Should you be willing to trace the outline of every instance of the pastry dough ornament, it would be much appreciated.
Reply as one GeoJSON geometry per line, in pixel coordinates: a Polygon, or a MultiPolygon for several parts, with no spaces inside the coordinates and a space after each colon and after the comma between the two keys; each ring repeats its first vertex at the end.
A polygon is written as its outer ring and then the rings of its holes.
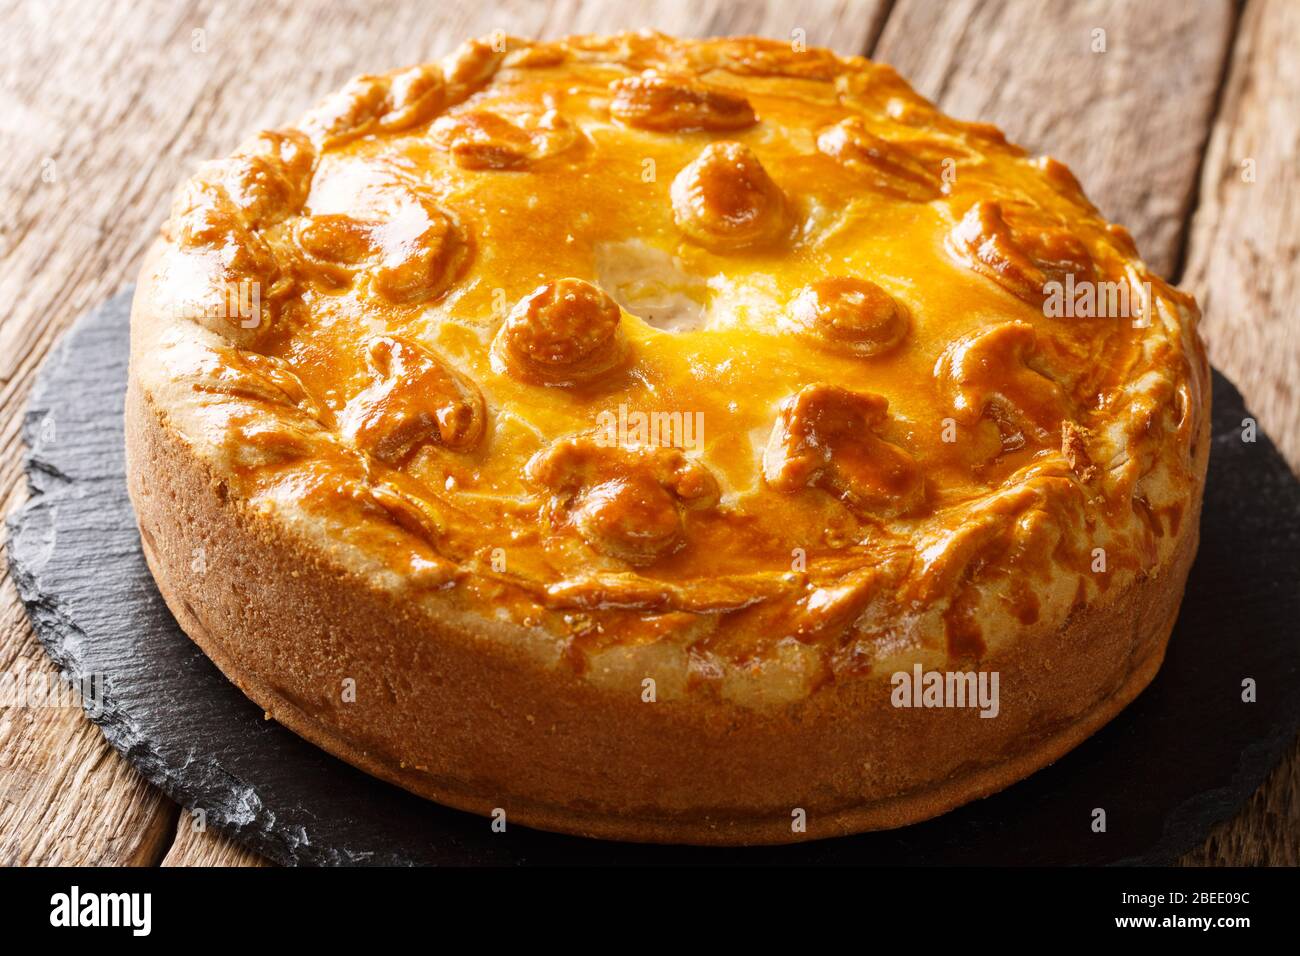
{"type": "Polygon", "coordinates": [[[1071,416],[1066,397],[1060,386],[1049,376],[1030,364],[1038,357],[1038,337],[1034,327],[1025,322],[1016,321],[997,325],[966,336],[953,343],[945,352],[935,370],[936,379],[954,415],[964,424],[973,424],[985,415],[1001,425],[1005,442],[1022,448],[1028,440],[1048,444],[1057,442],[1062,423],[1071,416]]]}
{"type": "Polygon", "coordinates": [[[485,415],[483,399],[476,386],[447,366],[440,358],[419,344],[396,336],[376,336],[366,344],[366,361],[376,380],[349,404],[342,419],[342,435],[381,461],[396,465],[422,443],[435,443],[456,451],[472,450],[483,432],[485,415]]]}
{"type": "Polygon", "coordinates": [[[725,252],[770,245],[788,233],[791,222],[784,195],[752,151],[741,143],[723,141],[711,144],[673,180],[672,197],[674,219],[684,235],[693,241],[714,251],[725,252]]]}
{"type": "Polygon", "coordinates": [[[817,146],[820,151],[866,179],[877,188],[902,198],[920,202],[929,202],[947,191],[940,173],[902,146],[893,144],[868,130],[860,118],[851,118],[826,128],[817,135],[817,146]]]}
{"type": "Polygon", "coordinates": [[[510,374],[523,381],[552,386],[567,386],[589,381],[617,367],[625,359],[628,347],[620,325],[621,314],[618,305],[602,290],[581,279],[565,278],[546,283],[522,299],[509,314],[493,341],[491,362],[496,371],[510,374]]]}
{"type": "Polygon", "coordinates": [[[375,294],[392,303],[415,303],[434,297],[446,289],[467,253],[463,237],[447,215],[430,204],[412,201],[399,204],[385,220],[360,219],[338,214],[301,218],[295,225],[295,239],[306,263],[305,272],[334,286],[348,285],[360,274],[367,275],[375,294]]]}
{"type": "Polygon", "coordinates": [[[528,477],[553,495],[553,520],[570,521],[595,550],[633,565],[646,565],[675,551],[684,543],[683,509],[707,509],[717,504],[719,489],[713,476],[704,468],[692,462],[676,449],[603,447],[588,439],[578,438],[557,442],[531,459],[526,468],[528,477]]]}
{"type": "Polygon", "coordinates": [[[923,497],[923,477],[914,459],[902,449],[878,436],[878,431],[887,421],[888,400],[871,393],[855,393],[835,386],[810,385],[783,403],[763,458],[764,476],[769,485],[783,492],[795,492],[807,486],[819,486],[844,499],[850,506],[889,518],[916,509],[923,497]]]}
{"type": "Polygon", "coordinates": [[[471,170],[520,170],[530,168],[535,162],[564,152],[578,142],[578,134],[570,123],[552,110],[539,115],[523,114],[514,120],[485,109],[441,118],[431,128],[435,143],[448,151],[459,167],[471,170]]]}
{"type": "Polygon", "coordinates": [[[818,342],[865,357],[883,353],[898,345],[908,332],[909,318],[906,308],[875,283],[865,279],[850,277],[834,277],[820,280],[800,291],[781,318],[783,325],[818,342]]]}
{"type": "Polygon", "coordinates": [[[1078,283],[1094,281],[1093,262],[1085,246],[1065,228],[1048,222],[1039,214],[994,202],[980,201],[972,206],[951,234],[951,245],[956,254],[964,259],[977,271],[989,277],[1013,294],[1031,304],[1040,304],[1047,295],[1046,287],[1049,282],[1063,283],[1069,274],[1078,283]]]}
{"type": "Polygon", "coordinates": [[[676,133],[692,131],[733,131],[753,126],[758,120],[745,97],[708,88],[687,78],[672,78],[649,73],[645,75],[615,81],[610,88],[613,94],[609,109],[612,116],[628,126],[658,132],[676,133]]]}
{"type": "Polygon", "coordinates": [[[510,37],[471,41],[441,61],[354,80],[294,124],[256,136],[185,183],[143,269],[134,307],[127,419],[128,470],[147,560],[176,618],[223,670],[279,721],[367,771],[453,806],[567,832],[627,839],[717,843],[782,842],[911,823],[1005,786],[1077,745],[1139,692],[1158,668],[1193,554],[1208,445],[1209,378],[1193,300],[1150,274],[1125,230],[1104,220],[1060,162],[1028,156],[991,127],[946,118],[884,65],[747,37],[686,41],[647,33],[534,42],[510,37]],[[891,705],[892,675],[915,668],[1000,673],[998,719],[957,708],[903,711],[891,705]],[[1150,285],[1148,321],[1045,315],[1045,286],[1068,279],[1150,285]],[[646,421],[645,435],[608,434],[601,421],[646,421]],[[356,701],[338,701],[343,679],[356,681],[356,701]],[[197,548],[209,555],[202,576],[190,569],[197,548]],[[791,830],[792,808],[806,811],[807,829],[791,830]]]}

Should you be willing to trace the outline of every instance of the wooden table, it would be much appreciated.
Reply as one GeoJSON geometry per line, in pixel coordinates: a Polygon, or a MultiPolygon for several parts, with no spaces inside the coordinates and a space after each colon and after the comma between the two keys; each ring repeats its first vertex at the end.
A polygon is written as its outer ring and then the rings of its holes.
{"type": "MultiPolygon", "coordinates": [[[[1300,268],[1300,122],[1300,1],[1286,0],[831,0],[740,2],[723,0],[357,2],[0,0],[0,442],[0,482],[10,509],[25,497],[20,433],[23,405],[34,372],[58,336],[78,315],[133,279],[141,255],[164,217],[172,189],[202,159],[228,153],[246,133],[287,121],[352,75],[435,58],[467,36],[503,31],[540,36],[646,27],[682,34],[758,33],[866,55],[892,64],[948,113],[995,122],[1015,141],[1069,163],[1105,214],[1131,227],[1149,264],[1199,296],[1212,359],[1237,385],[1294,467],[1300,464],[1300,268]]],[[[220,836],[195,829],[188,815],[138,776],[75,707],[0,707],[0,864],[260,865],[261,861],[220,836]]],[[[1220,826],[1186,863],[1300,864],[1300,749],[1295,749],[1238,817],[1220,826]]],[[[54,672],[34,638],[10,580],[0,585],[0,670],[47,678],[54,672]]]]}

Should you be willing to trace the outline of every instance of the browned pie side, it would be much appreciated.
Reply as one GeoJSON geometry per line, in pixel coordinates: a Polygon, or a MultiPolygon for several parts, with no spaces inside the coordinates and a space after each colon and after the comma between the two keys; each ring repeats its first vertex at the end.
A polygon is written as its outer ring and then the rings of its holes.
{"type": "MultiPolygon", "coordinates": [[[[127,396],[128,479],[148,563],[171,610],[187,633],[241,690],[292,731],[365,771],[443,804],[486,815],[501,807],[513,823],[606,839],[693,844],[773,844],[909,825],[1002,789],[1061,757],[1105,724],[1144,689],[1160,667],[1198,542],[1200,498],[1190,502],[1173,560],[1109,600],[1082,608],[1059,630],[1044,629],[980,666],[1001,675],[1002,714],[992,720],[962,709],[894,709],[887,674],[835,684],[780,712],[766,714],[709,699],[649,704],[601,691],[563,667],[544,673],[505,643],[482,638],[391,599],[241,508],[184,447],[132,379],[127,396]],[[361,687],[387,687],[387,696],[342,703],[341,684],[349,676],[361,687]],[[807,833],[792,832],[793,809],[807,811],[807,833]],[[204,548],[205,573],[190,571],[195,548],[204,548]]],[[[1208,416],[1195,453],[1202,477],[1208,460],[1208,416]]]]}

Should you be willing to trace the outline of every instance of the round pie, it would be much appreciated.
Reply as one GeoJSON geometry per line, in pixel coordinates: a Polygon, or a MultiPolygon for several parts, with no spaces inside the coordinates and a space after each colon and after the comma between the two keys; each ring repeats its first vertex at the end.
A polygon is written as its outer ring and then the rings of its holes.
{"type": "Polygon", "coordinates": [[[150,567],[178,622],[234,683],[278,721],[351,764],[440,803],[528,826],[612,839],[709,844],[779,843],[905,825],[999,790],[1066,753],[1130,703],[1159,669],[1194,554],[1208,450],[1209,375],[1194,301],[1147,270],[1128,232],[1099,215],[1065,165],[1010,145],[995,127],[945,117],[884,65],[750,37],[696,41],[629,34],[535,42],[499,36],[470,42],[441,62],[354,80],[292,126],[260,134],[186,183],[145,265],[135,300],[127,423],[129,482],[150,567]]]}

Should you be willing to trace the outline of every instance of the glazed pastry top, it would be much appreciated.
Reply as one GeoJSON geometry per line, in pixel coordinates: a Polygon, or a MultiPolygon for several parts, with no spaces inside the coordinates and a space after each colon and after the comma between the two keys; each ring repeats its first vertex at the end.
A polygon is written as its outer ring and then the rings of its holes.
{"type": "Polygon", "coordinates": [[[900,652],[976,661],[1023,629],[1045,626],[1155,567],[1171,550],[1192,488],[1209,387],[1194,301],[1148,272],[1126,230],[1103,219],[1062,163],[1028,156],[991,127],[944,117],[884,65],[757,39],[681,41],[650,33],[534,42],[498,37],[469,43],[442,62],[354,80],[291,127],[257,136],[229,158],[205,165],[180,191],[154,264],[148,320],[137,322],[133,367],[146,392],[239,504],[312,541],[378,586],[457,614],[477,616],[579,669],[611,667],[652,646],[677,660],[681,689],[780,667],[791,678],[763,690],[770,699],[795,696],[842,674],[867,672],[900,652]]]}

